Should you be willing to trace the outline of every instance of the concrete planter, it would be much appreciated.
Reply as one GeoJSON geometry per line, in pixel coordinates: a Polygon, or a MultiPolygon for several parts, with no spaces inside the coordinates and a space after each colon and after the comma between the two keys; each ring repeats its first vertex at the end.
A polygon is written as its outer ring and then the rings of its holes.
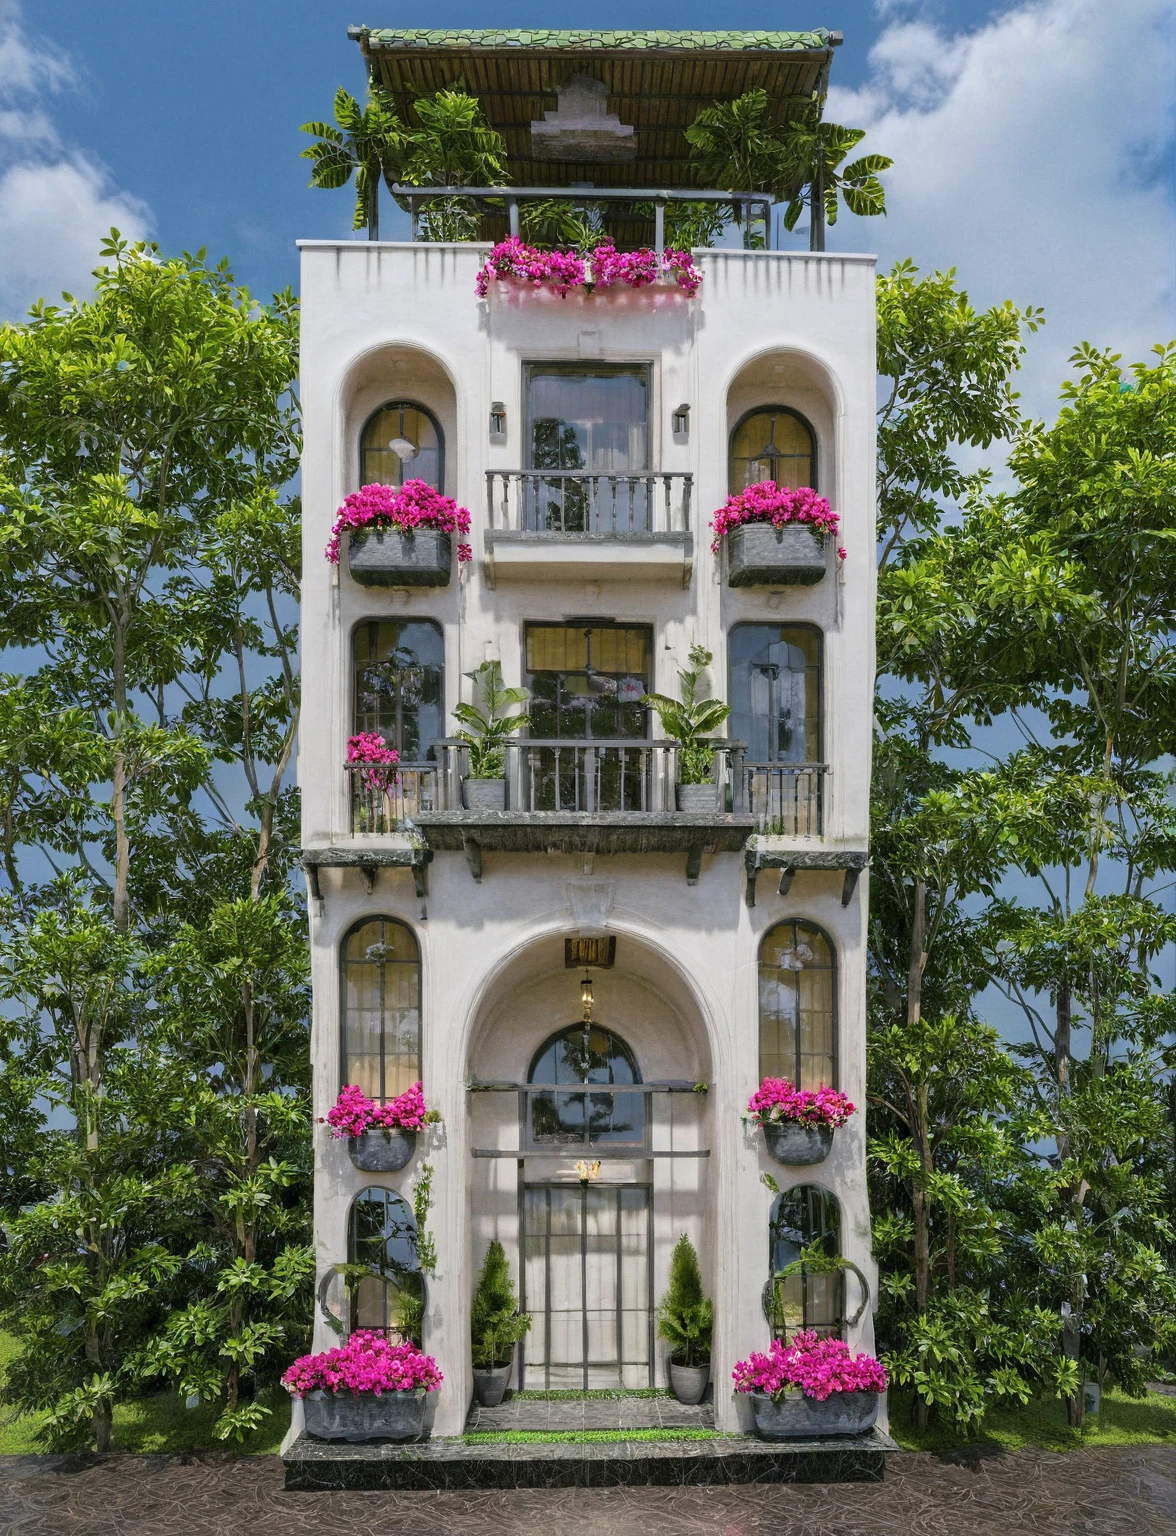
{"type": "Polygon", "coordinates": [[[473,1387],[475,1399],[480,1406],[495,1407],[501,1403],[508,1386],[514,1362],[486,1370],[475,1368],[473,1372],[473,1387]]]}
{"type": "Polygon", "coordinates": [[[422,527],[409,534],[394,528],[377,528],[350,533],[348,543],[348,565],[353,579],[366,586],[405,587],[441,587],[449,585],[452,563],[451,535],[436,529],[422,527]]]}
{"type": "Polygon", "coordinates": [[[348,1138],[348,1151],[354,1165],[364,1172],[395,1172],[405,1167],[415,1152],[416,1132],[397,1128],[368,1130],[360,1136],[348,1138]]]}
{"type": "Polygon", "coordinates": [[[463,801],[466,809],[481,811],[504,811],[506,807],[506,778],[483,779],[477,778],[465,778],[462,785],[463,801]]]}
{"type": "Polygon", "coordinates": [[[762,1440],[815,1439],[832,1436],[850,1436],[864,1433],[874,1425],[878,1412],[878,1392],[835,1392],[823,1401],[808,1397],[798,1390],[786,1392],[778,1402],[766,1393],[754,1392],[750,1394],[755,1418],[756,1432],[762,1440]]]}
{"type": "Polygon", "coordinates": [[[702,814],[714,811],[716,807],[716,785],[712,782],[698,785],[689,785],[680,783],[676,785],[676,804],[679,812],[702,814]]]}
{"type": "Polygon", "coordinates": [[[354,1397],[350,1392],[331,1393],[315,1390],[304,1399],[306,1433],[316,1439],[361,1442],[382,1439],[400,1441],[412,1439],[422,1434],[427,1394],[423,1388],[403,1392],[365,1393],[354,1397]]]}
{"type": "Polygon", "coordinates": [[[826,573],[825,535],[815,534],[804,524],[787,525],[777,528],[769,523],[749,523],[738,526],[726,535],[728,558],[728,584],[733,587],[752,586],[808,585],[818,583],[826,573]]]}
{"type": "Polygon", "coordinates": [[[831,1127],[823,1125],[809,1127],[791,1119],[762,1124],[766,1149],[774,1161],[786,1165],[809,1165],[823,1162],[831,1149],[834,1132],[831,1127]]]}
{"type": "Polygon", "coordinates": [[[669,1370],[671,1391],[679,1403],[694,1405],[701,1402],[707,1387],[710,1375],[710,1364],[694,1367],[674,1364],[671,1360],[669,1370]]]}

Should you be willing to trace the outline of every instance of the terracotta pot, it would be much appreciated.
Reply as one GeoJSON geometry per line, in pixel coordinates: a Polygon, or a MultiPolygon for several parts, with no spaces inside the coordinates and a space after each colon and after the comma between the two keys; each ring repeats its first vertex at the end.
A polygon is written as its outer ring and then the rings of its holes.
{"type": "Polygon", "coordinates": [[[393,528],[371,528],[348,534],[348,567],[353,579],[366,586],[405,587],[440,587],[449,585],[452,563],[451,535],[434,528],[420,528],[409,534],[393,528]]]}
{"type": "Polygon", "coordinates": [[[360,1136],[348,1138],[348,1151],[354,1166],[366,1172],[395,1172],[405,1167],[414,1155],[417,1132],[396,1128],[392,1129],[370,1129],[360,1136]]]}
{"type": "Polygon", "coordinates": [[[832,1436],[848,1436],[862,1434],[873,1426],[877,1418],[879,1393],[875,1392],[835,1392],[823,1401],[808,1397],[798,1390],[786,1392],[777,1403],[767,1393],[755,1392],[750,1393],[754,1414],[757,1435],[766,1440],[814,1439],[832,1436]]]}
{"type": "Polygon", "coordinates": [[[803,524],[786,525],[777,529],[772,523],[749,523],[738,526],[726,535],[728,582],[731,587],[756,586],[809,585],[820,581],[826,573],[827,562],[824,536],[803,524]]]}
{"type": "Polygon", "coordinates": [[[473,1386],[475,1399],[480,1406],[495,1407],[500,1404],[508,1387],[514,1362],[486,1370],[475,1368],[473,1372],[473,1386]]]}
{"type": "Polygon", "coordinates": [[[504,811],[506,806],[506,778],[483,779],[466,777],[463,781],[463,800],[466,809],[481,811],[504,811]]]}
{"type": "Polygon", "coordinates": [[[710,1364],[694,1367],[675,1364],[671,1361],[669,1366],[670,1384],[674,1396],[681,1404],[692,1405],[700,1403],[705,1393],[710,1377],[710,1364]]]}
{"type": "Polygon", "coordinates": [[[825,1124],[811,1127],[790,1120],[763,1123],[764,1140],[768,1153],[776,1162],[786,1165],[809,1165],[821,1162],[827,1157],[832,1145],[834,1130],[825,1124]]]}
{"type": "Polygon", "coordinates": [[[404,1441],[417,1437],[422,1433],[427,1394],[423,1388],[403,1392],[366,1393],[354,1396],[349,1392],[332,1393],[321,1391],[311,1392],[304,1400],[306,1432],[313,1438],[359,1442],[381,1439],[404,1441]]]}

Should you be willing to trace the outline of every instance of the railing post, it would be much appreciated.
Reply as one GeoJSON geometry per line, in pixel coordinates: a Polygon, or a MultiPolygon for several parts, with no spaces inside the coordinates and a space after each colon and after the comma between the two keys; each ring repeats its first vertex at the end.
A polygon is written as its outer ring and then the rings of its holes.
{"type": "Polygon", "coordinates": [[[517,197],[513,197],[508,200],[509,220],[509,232],[512,237],[518,237],[520,228],[519,213],[519,205],[517,197]]]}
{"type": "Polygon", "coordinates": [[[655,201],[655,251],[659,264],[663,258],[665,246],[664,226],[665,202],[659,199],[655,201]]]}
{"type": "Polygon", "coordinates": [[[595,748],[590,745],[585,747],[583,755],[584,789],[584,804],[583,809],[588,812],[592,812],[596,809],[595,778],[597,757],[595,748]]]}
{"type": "Polygon", "coordinates": [[[733,744],[729,751],[729,758],[732,788],[732,810],[735,815],[746,814],[748,805],[747,787],[744,764],[744,751],[741,744],[733,744]]]}
{"type": "Polygon", "coordinates": [[[682,506],[683,525],[681,530],[685,533],[689,533],[691,529],[691,512],[693,475],[689,473],[684,476],[682,506]]]}
{"type": "Polygon", "coordinates": [[[494,508],[494,489],[495,471],[486,471],[486,478],[488,526],[493,529],[495,525],[494,508]]]}
{"type": "Polygon", "coordinates": [[[418,211],[417,200],[410,197],[409,202],[410,207],[411,227],[410,240],[415,243],[418,239],[418,211]]]}

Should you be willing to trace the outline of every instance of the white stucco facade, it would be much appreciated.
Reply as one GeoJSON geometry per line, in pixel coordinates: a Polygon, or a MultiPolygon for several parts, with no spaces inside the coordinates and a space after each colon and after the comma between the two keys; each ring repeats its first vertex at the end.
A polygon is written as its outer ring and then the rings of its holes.
{"type": "MultiPolygon", "coordinates": [[[[827,1188],[841,1204],[841,1251],[874,1283],[865,1182],[865,1112],[837,1132],[830,1157],[810,1169],[777,1166],[739,1115],[759,1080],[759,949],[765,933],[786,918],[819,925],[835,953],[837,1086],[864,1107],[866,878],[846,879],[867,849],[874,654],[874,262],[869,256],[725,251],[698,254],[704,284],[692,300],[671,287],[557,295],[500,284],[482,301],[474,293],[486,247],[306,241],[301,244],[304,562],[302,604],[304,718],[299,759],[305,855],[317,861],[312,890],[314,1116],[325,1117],[341,1086],[341,945],[357,921],[381,915],[408,925],[420,949],[421,1076],[427,1101],[442,1115],[402,1174],[361,1174],[324,1124],[316,1126],[315,1240],[321,1275],[347,1258],[348,1207],[358,1189],[382,1183],[407,1195],[422,1159],[435,1167],[430,1225],[439,1260],[428,1289],[424,1344],[445,1372],[433,1429],[460,1434],[470,1396],[469,1301],[487,1242],[499,1238],[520,1275],[520,1184],[571,1177],[571,1162],[478,1155],[520,1149],[519,1098],[508,1091],[470,1093],[470,1084],[522,1084],[538,1047],[580,1013],[578,973],[564,968],[564,939],[590,927],[617,937],[615,967],[594,972],[594,1018],[627,1041],[646,1083],[705,1083],[706,1093],[652,1095],[647,1156],[603,1162],[600,1178],[648,1189],[652,1295],[663,1292],[671,1245],[682,1230],[695,1240],[716,1314],[712,1377],[718,1426],[739,1427],[742,1406],[729,1390],[732,1363],[768,1342],[760,1295],[769,1272],[767,1227],[773,1196],[760,1177],[827,1188]],[[352,634],[361,621],[429,619],[443,628],[445,730],[473,667],[496,658],[511,685],[523,680],[525,624],[569,619],[651,626],[653,687],[671,695],[692,643],[714,652],[713,691],[726,696],[728,635],[740,623],[807,624],[819,631],[824,813],[820,836],[764,838],[752,906],[743,848],[703,854],[696,883],[687,883],[685,851],[552,851],[538,811],[512,851],[482,850],[479,874],[461,846],[438,847],[416,872],[379,859],[420,845],[422,833],[352,833],[344,753],[353,725],[352,634]],[[689,539],[532,545],[495,539],[487,502],[486,473],[524,468],[524,364],[586,360],[649,365],[649,470],[693,477],[689,539]],[[474,559],[434,589],[366,588],[323,557],[337,505],[360,484],[359,434],[373,411],[390,399],[413,399],[433,413],[445,437],[444,491],[471,510],[474,559]],[[797,409],[816,431],[818,487],[841,515],[842,562],[830,548],[826,576],[812,586],[730,588],[706,525],[727,496],[729,433],[746,411],[769,404],[797,409]],[[488,430],[492,402],[505,405],[505,432],[488,430]],[[689,404],[689,432],[672,431],[671,414],[689,404]],[[776,889],[781,866],[796,868],[785,894],[776,889]]],[[[869,1308],[849,1333],[853,1347],[873,1347],[869,1308]]],[[[660,1344],[651,1365],[655,1385],[666,1380],[660,1344]]],[[[320,1312],[315,1348],[335,1338],[320,1312]]]]}

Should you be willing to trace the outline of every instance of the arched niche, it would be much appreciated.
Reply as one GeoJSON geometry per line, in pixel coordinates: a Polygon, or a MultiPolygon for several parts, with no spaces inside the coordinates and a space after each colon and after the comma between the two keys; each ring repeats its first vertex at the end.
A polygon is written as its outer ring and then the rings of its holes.
{"type": "Polygon", "coordinates": [[[344,441],[342,463],[345,495],[361,485],[361,446],[364,429],[382,408],[392,403],[411,402],[432,419],[444,444],[443,489],[450,495],[460,473],[457,452],[457,418],[456,391],[448,371],[436,357],[416,347],[390,345],[372,350],[356,362],[346,377],[342,395],[344,441]]]}
{"type": "Polygon", "coordinates": [[[744,364],[731,381],[727,397],[727,423],[728,475],[730,471],[732,440],[737,428],[759,409],[775,407],[792,413],[810,429],[816,439],[815,458],[817,489],[836,506],[838,493],[836,482],[836,449],[837,387],[826,369],[810,355],[782,349],[763,353],[744,364]]]}

